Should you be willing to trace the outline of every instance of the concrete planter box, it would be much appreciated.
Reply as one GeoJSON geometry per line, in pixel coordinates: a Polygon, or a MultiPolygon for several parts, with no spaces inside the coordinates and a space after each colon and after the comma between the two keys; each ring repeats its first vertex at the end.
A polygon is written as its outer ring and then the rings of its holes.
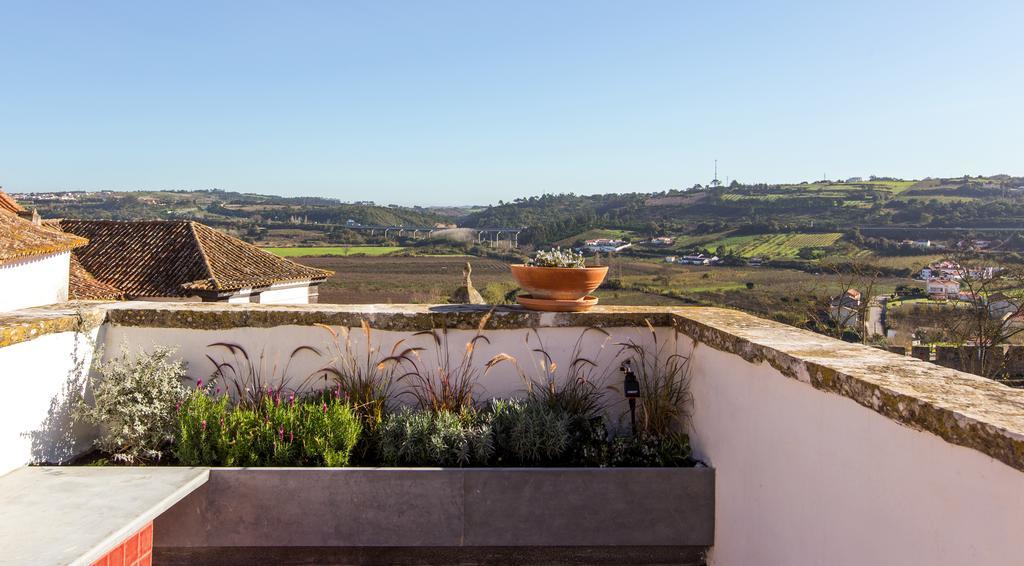
{"type": "Polygon", "coordinates": [[[302,551],[280,554],[296,558],[312,549],[375,549],[375,556],[387,549],[462,549],[460,556],[473,549],[627,547],[637,549],[676,548],[702,551],[714,541],[714,469],[700,468],[493,468],[467,469],[405,468],[391,469],[253,468],[249,469],[212,469],[208,483],[159,517],[155,523],[156,556],[170,563],[219,556],[272,556],[288,548],[302,551]]]}

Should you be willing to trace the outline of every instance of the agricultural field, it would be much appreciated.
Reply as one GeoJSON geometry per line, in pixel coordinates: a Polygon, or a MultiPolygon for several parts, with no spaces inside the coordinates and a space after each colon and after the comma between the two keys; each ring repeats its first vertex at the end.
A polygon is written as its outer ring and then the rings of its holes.
{"type": "MultiPolygon", "coordinates": [[[[605,305],[647,305],[684,306],[696,304],[740,309],[777,320],[795,324],[827,296],[838,293],[851,283],[848,277],[826,274],[816,275],[796,270],[767,268],[682,266],[653,261],[614,258],[609,265],[609,280],[613,283],[595,293],[605,305]]],[[[505,262],[491,259],[417,256],[335,256],[296,258],[303,264],[335,271],[335,275],[320,287],[320,301],[324,303],[355,304],[376,303],[445,303],[463,280],[462,270],[467,260],[472,264],[474,285],[489,303],[506,303],[518,288],[505,262]]],[[[908,279],[889,278],[875,281],[875,293],[891,293],[897,285],[909,283],[908,279]]]]}
{"type": "Polygon", "coordinates": [[[765,257],[775,259],[796,259],[801,248],[824,248],[834,245],[843,235],[839,233],[784,233],[782,234],[768,234],[737,236],[729,237],[707,243],[705,247],[713,251],[721,246],[730,252],[735,253],[743,257],[765,257]]]}
{"type": "Polygon", "coordinates": [[[490,259],[423,256],[328,256],[294,258],[302,264],[334,271],[335,275],[320,286],[319,300],[323,303],[351,304],[398,303],[446,303],[451,294],[463,281],[463,269],[467,260],[472,264],[472,278],[475,286],[488,300],[497,302],[516,286],[506,263],[490,259]]]}
{"type": "Polygon", "coordinates": [[[867,250],[861,250],[857,253],[822,259],[821,264],[826,266],[836,262],[842,263],[847,262],[852,258],[862,263],[873,265],[878,267],[894,269],[909,269],[916,272],[930,264],[945,258],[946,256],[939,254],[935,254],[912,256],[878,256],[867,250]]]}
{"type": "Polygon", "coordinates": [[[791,198],[798,195],[778,194],[768,194],[752,195],[732,193],[728,193],[721,196],[722,201],[740,201],[749,200],[768,201],[777,200],[783,198],[791,198]]]}
{"type": "Polygon", "coordinates": [[[822,182],[799,184],[787,184],[768,187],[753,191],[743,188],[727,192],[721,196],[722,200],[729,201],[744,201],[751,200],[772,201],[782,199],[796,199],[816,197],[830,197],[844,200],[844,204],[859,206],[866,202],[863,196],[866,192],[884,192],[896,197],[917,183],[913,181],[864,181],[853,183],[828,183],[822,182]]]}
{"type": "Polygon", "coordinates": [[[381,256],[403,251],[407,248],[395,246],[329,246],[327,247],[268,247],[263,249],[281,257],[308,257],[360,255],[371,256],[381,256]]]}

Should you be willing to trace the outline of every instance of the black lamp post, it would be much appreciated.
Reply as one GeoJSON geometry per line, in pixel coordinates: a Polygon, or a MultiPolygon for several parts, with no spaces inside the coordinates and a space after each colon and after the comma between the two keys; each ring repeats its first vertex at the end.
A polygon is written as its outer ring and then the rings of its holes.
{"type": "Polygon", "coordinates": [[[631,427],[635,436],[636,433],[636,422],[635,417],[636,399],[640,397],[640,384],[635,374],[631,369],[629,361],[624,361],[620,369],[624,374],[623,391],[625,396],[628,400],[631,418],[631,427]]]}

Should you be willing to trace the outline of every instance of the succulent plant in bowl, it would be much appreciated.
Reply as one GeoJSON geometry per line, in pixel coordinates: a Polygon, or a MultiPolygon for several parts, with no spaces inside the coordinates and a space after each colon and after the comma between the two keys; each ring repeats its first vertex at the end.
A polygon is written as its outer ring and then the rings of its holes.
{"type": "Polygon", "coordinates": [[[582,253],[571,249],[562,250],[559,246],[546,251],[540,251],[536,253],[535,257],[526,261],[525,265],[532,267],[580,268],[585,268],[585,260],[582,253]]]}
{"type": "MultiPolygon", "coordinates": [[[[529,293],[529,299],[538,299],[550,301],[582,301],[601,284],[607,274],[608,266],[586,267],[582,253],[569,249],[554,248],[547,251],[541,251],[525,263],[512,265],[511,270],[520,287],[529,293]]],[[[589,297],[591,303],[596,302],[595,298],[589,297]]]]}

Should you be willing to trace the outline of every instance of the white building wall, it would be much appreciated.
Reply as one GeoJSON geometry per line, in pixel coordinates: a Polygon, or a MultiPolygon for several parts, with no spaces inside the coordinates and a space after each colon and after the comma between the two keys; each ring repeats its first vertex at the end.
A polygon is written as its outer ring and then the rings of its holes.
{"type": "Polygon", "coordinates": [[[995,565],[1022,564],[1024,553],[1024,474],[975,450],[950,444],[932,434],[907,428],[847,398],[818,390],[805,382],[787,377],[766,363],[753,364],[736,355],[699,345],[693,355],[692,391],[694,399],[691,440],[696,456],[716,469],[716,540],[708,561],[711,566],[816,566],[995,565]]]}
{"type": "Polygon", "coordinates": [[[64,302],[68,299],[70,251],[52,254],[30,257],[12,263],[0,264],[0,312],[64,302]]]}
{"type": "Polygon", "coordinates": [[[258,302],[262,304],[309,304],[309,292],[310,280],[304,281],[290,282],[275,284],[259,293],[259,297],[258,302]]]}
{"type": "Polygon", "coordinates": [[[242,304],[252,302],[251,297],[252,292],[252,288],[244,288],[227,298],[227,302],[230,304],[242,304]]]}
{"type": "MultiPolygon", "coordinates": [[[[280,376],[292,352],[301,346],[310,346],[322,351],[323,359],[304,351],[290,361],[288,387],[298,387],[309,375],[320,375],[316,371],[338,354],[340,345],[325,329],[313,326],[280,326],[269,328],[235,328],[212,330],[112,326],[106,329],[105,356],[115,356],[125,347],[131,352],[150,351],[161,345],[177,346],[176,356],[186,363],[188,377],[208,381],[215,368],[207,355],[217,360],[234,362],[234,356],[225,356],[225,349],[210,348],[210,343],[225,342],[240,345],[254,361],[264,356],[264,378],[276,384],[275,366],[280,376]]],[[[526,386],[515,366],[506,362],[497,365],[485,373],[482,367],[494,356],[504,353],[515,357],[524,370],[532,375],[539,375],[540,355],[531,349],[539,347],[536,335],[529,329],[486,330],[487,341],[476,341],[473,365],[479,369],[479,379],[475,394],[481,400],[496,397],[522,396],[526,386]]],[[[603,371],[603,385],[621,386],[622,374],[618,371],[622,360],[620,343],[633,342],[654,350],[651,332],[645,328],[608,328],[609,336],[591,330],[584,336],[582,355],[595,362],[603,371]]],[[[438,360],[431,336],[413,336],[414,332],[374,331],[371,338],[375,361],[389,355],[397,342],[402,348],[425,347],[418,355],[424,368],[436,367],[438,360]]],[[[560,368],[568,368],[573,358],[573,346],[586,329],[578,327],[542,328],[540,334],[544,348],[560,368]]],[[[448,333],[449,355],[454,362],[460,362],[467,345],[476,333],[470,330],[453,330],[448,333]]],[[[354,353],[359,360],[365,358],[366,340],[361,329],[350,329],[354,353]]],[[[626,412],[625,400],[609,391],[610,413],[617,418],[626,412]]],[[[660,343],[669,342],[665,351],[675,352],[674,330],[659,327],[656,331],[660,343]]],[[[330,385],[319,376],[310,383],[309,387],[324,387],[330,385]]],[[[403,401],[412,402],[412,397],[404,396],[403,401]]]]}
{"type": "Polygon", "coordinates": [[[75,375],[76,360],[80,360],[86,369],[89,365],[98,330],[93,330],[87,335],[68,332],[44,335],[32,340],[0,348],[0,388],[6,393],[0,414],[0,475],[25,464],[64,461],[86,450],[96,433],[86,427],[72,426],[73,392],[82,390],[84,377],[75,375]]]}

